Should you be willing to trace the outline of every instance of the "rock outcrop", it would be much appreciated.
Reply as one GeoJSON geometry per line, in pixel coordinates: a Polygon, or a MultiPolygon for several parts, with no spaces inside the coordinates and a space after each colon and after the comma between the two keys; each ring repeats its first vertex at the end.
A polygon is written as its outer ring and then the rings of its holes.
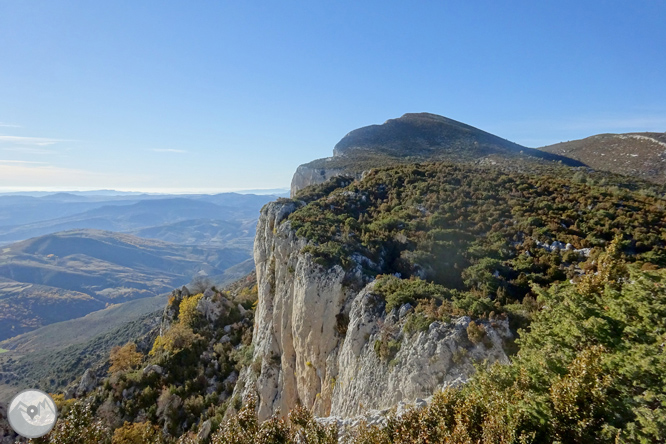
{"type": "MultiPolygon", "coordinates": [[[[305,164],[298,167],[292,178],[291,185],[291,193],[292,197],[299,190],[311,185],[325,182],[330,178],[346,174],[346,170],[342,168],[326,168],[324,164],[321,167],[309,164],[305,164]]],[[[324,163],[327,162],[325,158],[324,163]]]]}
{"type": "Polygon", "coordinates": [[[386,314],[384,299],[375,294],[373,280],[363,275],[360,265],[347,271],[338,265],[326,268],[316,263],[311,255],[302,251],[307,241],[297,236],[286,217],[299,206],[292,201],[269,203],[262,211],[257,228],[254,253],[256,266],[259,300],[255,315],[253,342],[255,369],[248,368],[241,374],[238,387],[245,395],[255,390],[259,396],[259,418],[265,419],[278,410],[284,414],[299,403],[311,409],[315,415],[349,417],[368,409],[384,409],[405,401],[428,397],[437,389],[467,381],[474,372],[474,363],[499,361],[507,363],[508,359],[502,347],[503,341],[511,336],[507,321],[480,324],[485,333],[484,341],[475,344],[467,337],[468,317],[455,318],[449,323],[434,322],[424,331],[405,332],[404,326],[409,317],[409,307],[386,314]],[[391,341],[392,353],[382,353],[383,342],[391,341]]]}

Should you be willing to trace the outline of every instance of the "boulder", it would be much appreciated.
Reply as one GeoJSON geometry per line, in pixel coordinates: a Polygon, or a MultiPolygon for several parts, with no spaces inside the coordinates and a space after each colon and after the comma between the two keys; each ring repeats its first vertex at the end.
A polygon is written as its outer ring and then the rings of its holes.
{"type": "Polygon", "coordinates": [[[76,397],[80,397],[88,393],[94,389],[97,383],[97,379],[94,373],[91,369],[87,369],[84,373],[78,386],[76,389],[76,397]]]}
{"type": "Polygon", "coordinates": [[[398,315],[399,319],[401,319],[405,317],[412,309],[413,308],[411,304],[409,303],[405,303],[407,304],[402,305],[399,311],[398,315]]]}
{"type": "Polygon", "coordinates": [[[203,442],[208,439],[212,429],[212,424],[210,419],[207,420],[203,422],[197,435],[197,441],[199,442],[203,442]]]}
{"type": "Polygon", "coordinates": [[[143,370],[143,375],[147,375],[154,372],[160,375],[164,374],[164,369],[160,366],[155,364],[147,366],[143,370]]]}

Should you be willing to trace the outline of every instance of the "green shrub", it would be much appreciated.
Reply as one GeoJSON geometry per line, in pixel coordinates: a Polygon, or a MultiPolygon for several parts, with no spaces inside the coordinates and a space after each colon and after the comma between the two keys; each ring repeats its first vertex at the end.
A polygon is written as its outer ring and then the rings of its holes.
{"type": "Polygon", "coordinates": [[[421,299],[426,300],[431,299],[444,300],[451,297],[451,291],[442,286],[438,285],[418,279],[401,279],[391,275],[386,275],[380,277],[377,281],[374,288],[375,293],[382,296],[386,301],[386,312],[388,313],[395,308],[399,308],[406,303],[416,304],[416,301],[421,299]]]}
{"type": "Polygon", "coordinates": [[[427,331],[430,325],[434,320],[425,316],[419,312],[413,312],[408,315],[407,319],[403,328],[405,332],[409,333],[416,332],[427,331]]]}
{"type": "Polygon", "coordinates": [[[377,356],[381,359],[385,361],[389,361],[393,359],[401,347],[401,342],[393,339],[381,338],[375,341],[374,345],[374,349],[377,356]]]}

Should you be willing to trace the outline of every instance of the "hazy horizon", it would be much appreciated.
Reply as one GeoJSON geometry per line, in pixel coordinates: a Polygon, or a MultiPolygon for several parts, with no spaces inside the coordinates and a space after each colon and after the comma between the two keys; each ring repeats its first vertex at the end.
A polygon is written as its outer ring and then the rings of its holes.
{"type": "Polygon", "coordinates": [[[77,189],[67,188],[52,188],[54,189],[39,188],[29,189],[31,188],[12,189],[9,187],[0,187],[0,196],[20,194],[24,195],[39,194],[48,195],[58,193],[66,193],[92,195],[119,195],[144,194],[161,195],[218,194],[229,193],[267,195],[289,193],[289,187],[279,188],[251,189],[238,188],[218,189],[147,189],[143,190],[115,188],[110,189],[88,188],[81,188],[77,189]],[[101,194],[94,194],[98,192],[101,194]]]}

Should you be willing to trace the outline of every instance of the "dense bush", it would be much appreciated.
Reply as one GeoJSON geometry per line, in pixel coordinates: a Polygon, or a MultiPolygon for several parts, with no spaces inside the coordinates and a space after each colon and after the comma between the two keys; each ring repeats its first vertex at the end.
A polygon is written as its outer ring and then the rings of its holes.
{"type": "Polygon", "coordinates": [[[666,265],[666,203],[661,192],[644,193],[639,185],[610,176],[605,182],[593,174],[556,166],[538,166],[530,173],[466,165],[432,164],[415,164],[372,170],[363,180],[349,184],[346,179],[338,178],[303,191],[299,194],[307,203],[288,217],[297,234],[311,240],[305,250],[314,255],[317,262],[327,267],[337,264],[349,269],[357,266],[370,277],[380,274],[401,276],[377,287],[385,297],[387,312],[407,302],[413,304],[422,299],[436,299],[438,304],[449,299],[457,313],[480,317],[513,309],[514,326],[526,326],[531,308],[520,307],[521,301],[536,299],[531,285],[547,286],[555,283],[578,278],[589,268],[594,268],[596,257],[613,238],[622,235],[621,253],[627,262],[635,262],[647,269],[666,265]],[[544,248],[556,241],[562,244],[557,248],[544,248]],[[591,249],[586,257],[585,248],[591,249]]]}
{"type": "Polygon", "coordinates": [[[337,444],[337,429],[333,426],[324,427],[317,423],[310,412],[304,408],[298,407],[291,411],[287,422],[279,417],[273,417],[260,424],[256,415],[256,398],[252,396],[238,414],[226,422],[211,438],[211,444],[331,444],[337,444]]]}
{"type": "Polygon", "coordinates": [[[101,382],[97,390],[81,400],[63,400],[61,396],[55,397],[62,415],[55,430],[41,442],[120,443],[172,443],[182,436],[185,442],[197,442],[196,438],[189,437],[203,421],[210,420],[214,432],[222,422],[227,411],[233,412],[232,403],[228,400],[234,388],[233,382],[223,383],[230,375],[234,382],[240,369],[251,362],[252,354],[251,344],[254,306],[257,300],[256,277],[252,274],[228,287],[224,292],[216,291],[212,298],[220,302],[224,298],[233,303],[224,302],[226,312],[215,322],[202,322],[203,318],[196,307],[202,298],[201,294],[170,299],[167,312],[171,313],[162,335],[156,338],[152,350],[147,356],[139,352],[133,342],[114,349],[111,358],[112,370],[110,376],[101,382]],[[140,362],[143,368],[158,366],[159,370],[145,372],[137,367],[140,362]],[[241,314],[239,304],[246,310],[241,314]],[[82,436],[73,437],[78,431],[82,436]]]}
{"type": "Polygon", "coordinates": [[[138,366],[142,362],[143,356],[141,353],[137,352],[137,348],[135,343],[128,343],[123,346],[117,346],[112,349],[110,353],[110,364],[109,373],[113,373],[130,370],[138,366]]]}
{"type": "Polygon", "coordinates": [[[355,442],[367,444],[392,443],[570,443],[661,442],[666,433],[666,355],[663,350],[666,339],[666,271],[646,272],[624,266],[611,246],[610,251],[601,256],[598,273],[591,272],[578,284],[560,284],[538,293],[545,308],[536,315],[529,332],[520,339],[521,349],[510,366],[495,365],[487,370],[481,368],[474,380],[460,389],[450,389],[438,394],[427,408],[416,410],[399,418],[392,417],[385,428],[365,427],[359,431],[355,442]]]}

